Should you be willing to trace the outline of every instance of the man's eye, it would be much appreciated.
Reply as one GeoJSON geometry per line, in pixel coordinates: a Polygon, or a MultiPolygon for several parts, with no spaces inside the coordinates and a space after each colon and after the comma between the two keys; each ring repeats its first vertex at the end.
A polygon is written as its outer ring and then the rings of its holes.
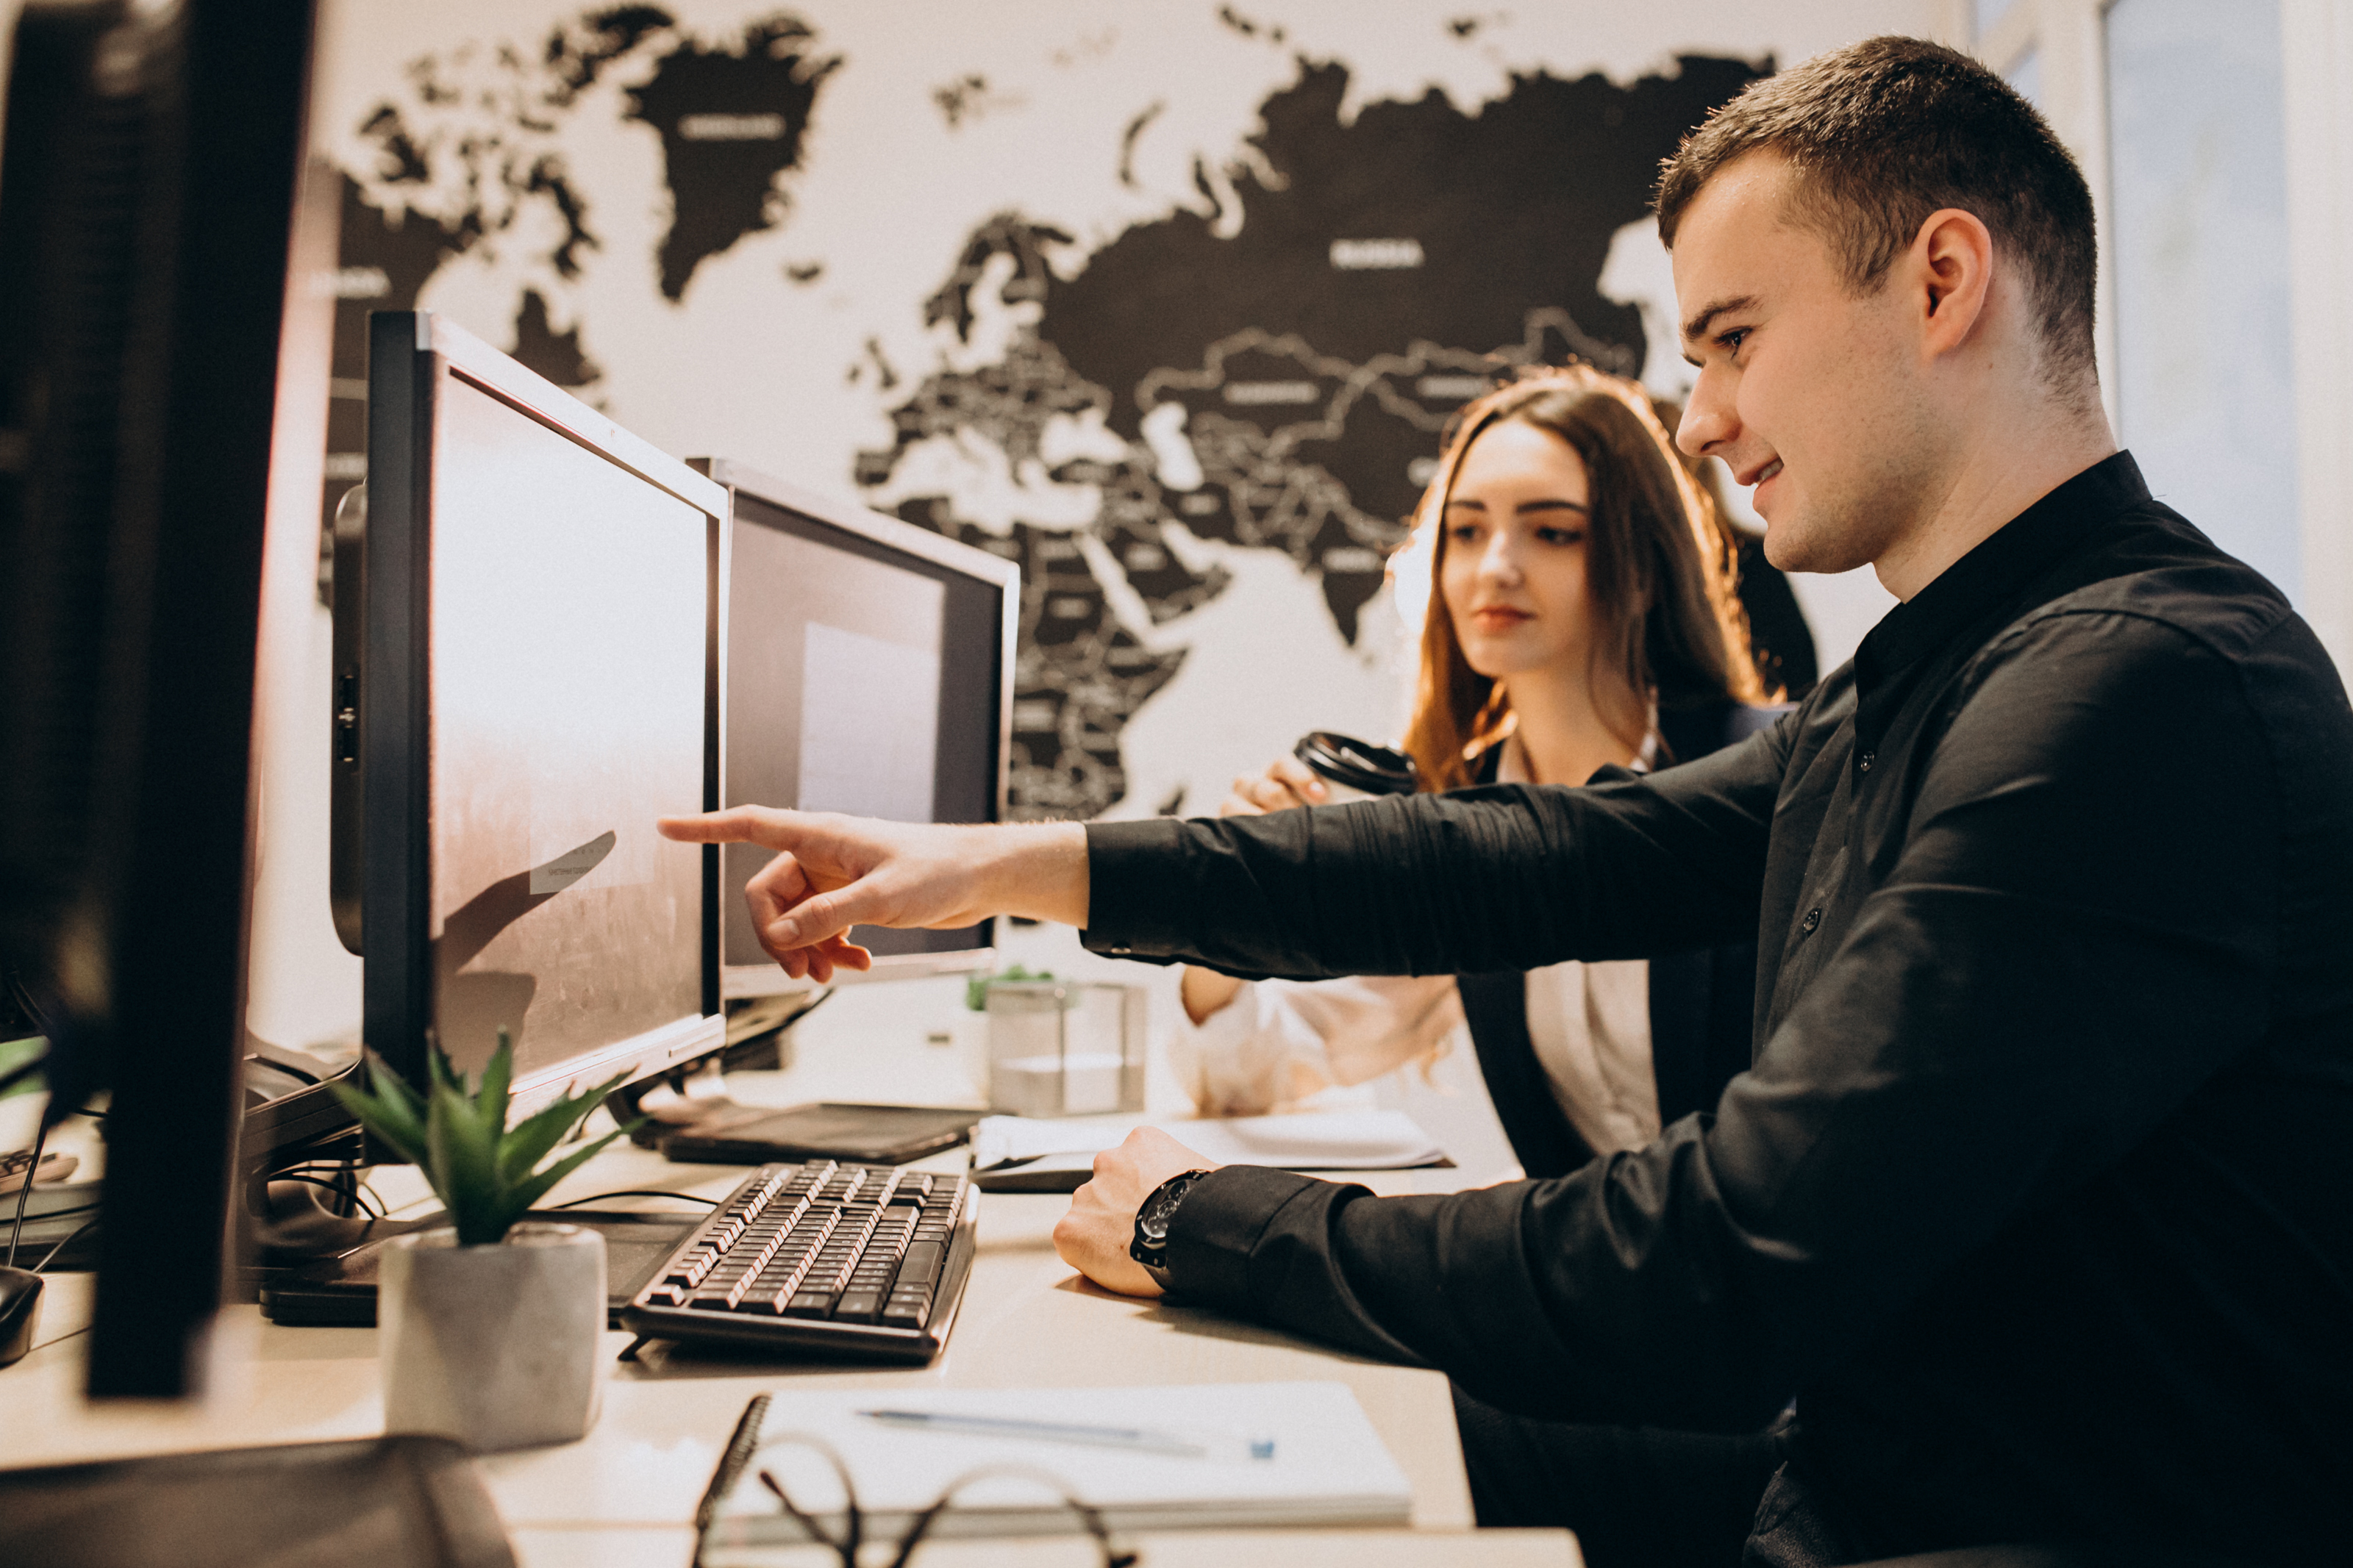
{"type": "Polygon", "coordinates": [[[1716,342],[1736,357],[1752,329],[1734,329],[1719,335],[1716,339],[1716,342]]]}

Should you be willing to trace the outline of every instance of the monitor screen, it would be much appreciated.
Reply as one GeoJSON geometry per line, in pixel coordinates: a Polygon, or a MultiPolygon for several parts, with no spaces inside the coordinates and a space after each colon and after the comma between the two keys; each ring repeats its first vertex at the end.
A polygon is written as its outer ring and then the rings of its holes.
{"type": "MultiPolygon", "coordinates": [[[[733,515],[728,631],[727,803],[839,812],[910,822],[994,822],[1002,817],[1009,617],[1018,613],[1018,570],[1009,563],[882,516],[805,495],[730,464],[711,467],[733,489],[733,515]]],[[[757,846],[731,845],[723,852],[720,906],[727,993],[752,995],[790,984],[759,947],[742,893],[744,885],[773,856],[757,846]]],[[[875,953],[881,973],[967,966],[987,961],[994,932],[987,923],[953,931],[857,928],[852,937],[875,953]]]]}
{"type": "Polygon", "coordinates": [[[455,1062],[477,1070],[509,1030],[519,1079],[700,1015],[701,852],[659,837],[653,822],[702,799],[706,518],[693,507],[456,374],[443,387],[436,421],[431,564],[431,883],[435,1028],[455,1062]]]}
{"type": "Polygon", "coordinates": [[[720,1045],[715,946],[709,939],[716,854],[659,838],[654,821],[717,801],[717,585],[723,577],[724,491],[477,340],[431,314],[385,313],[372,320],[369,475],[360,637],[337,640],[361,649],[353,758],[335,763],[349,834],[339,880],[358,887],[367,1045],[414,1083],[424,1079],[427,1038],[436,1038],[461,1070],[480,1071],[504,1029],[513,1043],[519,1110],[588,1080],[657,1068],[720,1045]]]}

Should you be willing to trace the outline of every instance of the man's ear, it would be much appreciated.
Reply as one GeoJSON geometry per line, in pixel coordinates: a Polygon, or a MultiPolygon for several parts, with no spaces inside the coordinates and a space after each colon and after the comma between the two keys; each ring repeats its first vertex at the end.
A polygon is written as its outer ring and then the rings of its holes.
{"type": "Polygon", "coordinates": [[[1993,246],[1989,227],[1972,213],[1947,207],[1928,216],[1901,264],[1909,274],[1921,333],[1923,359],[1938,359],[1962,346],[1983,320],[1990,295],[1993,268],[1993,246]]]}

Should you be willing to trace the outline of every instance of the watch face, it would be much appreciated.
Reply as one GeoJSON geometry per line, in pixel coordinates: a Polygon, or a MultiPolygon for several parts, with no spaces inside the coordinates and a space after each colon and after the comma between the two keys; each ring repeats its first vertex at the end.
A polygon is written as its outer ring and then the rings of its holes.
{"type": "Polygon", "coordinates": [[[1199,1173],[1188,1173],[1155,1189],[1137,1216],[1136,1226],[1138,1237],[1155,1248],[1166,1241],[1168,1225],[1178,1202],[1189,1188],[1199,1173]]]}

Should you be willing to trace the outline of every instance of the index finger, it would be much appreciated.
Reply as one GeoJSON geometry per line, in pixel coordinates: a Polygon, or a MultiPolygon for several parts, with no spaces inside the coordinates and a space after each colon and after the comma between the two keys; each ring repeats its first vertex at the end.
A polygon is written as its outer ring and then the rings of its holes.
{"type": "Polygon", "coordinates": [[[805,832],[794,820],[798,814],[769,807],[739,806],[717,812],[657,818],[657,829],[664,838],[691,843],[755,843],[777,849],[790,848],[805,832]]]}

